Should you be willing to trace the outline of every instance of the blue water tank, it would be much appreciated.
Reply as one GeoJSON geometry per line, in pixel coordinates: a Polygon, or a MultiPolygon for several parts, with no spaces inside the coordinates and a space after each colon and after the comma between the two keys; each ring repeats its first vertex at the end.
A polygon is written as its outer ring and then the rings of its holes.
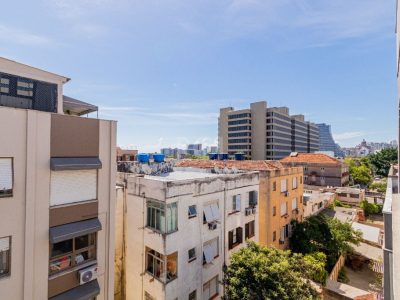
{"type": "Polygon", "coordinates": [[[221,160],[228,160],[229,156],[228,157],[228,153],[219,153],[218,155],[218,159],[221,160]]]}
{"type": "Polygon", "coordinates": [[[239,161],[244,160],[244,154],[239,152],[234,154],[235,158],[235,160],[241,160],[239,161]]]}
{"type": "Polygon", "coordinates": [[[139,163],[148,163],[150,158],[149,154],[147,153],[140,153],[137,155],[137,159],[139,163]]]}
{"type": "Polygon", "coordinates": [[[216,153],[210,153],[208,154],[209,160],[217,160],[218,158],[218,154],[216,153]]]}
{"type": "Polygon", "coordinates": [[[163,154],[153,154],[153,156],[154,162],[155,162],[159,163],[164,162],[165,158],[165,155],[163,154]]]}

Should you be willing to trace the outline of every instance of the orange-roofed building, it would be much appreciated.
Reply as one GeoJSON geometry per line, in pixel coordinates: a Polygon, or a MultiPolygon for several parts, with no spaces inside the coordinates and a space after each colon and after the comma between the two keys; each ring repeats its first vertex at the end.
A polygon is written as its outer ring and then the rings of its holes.
{"type": "Polygon", "coordinates": [[[293,152],[288,156],[280,160],[280,162],[287,166],[304,167],[304,184],[320,186],[333,186],[340,187],[349,185],[349,169],[346,163],[322,153],[301,153],[293,152]]]}
{"type": "MultiPolygon", "coordinates": [[[[218,160],[187,160],[177,161],[176,168],[187,168],[216,170],[231,169],[253,171],[259,171],[260,175],[259,177],[260,183],[258,197],[259,223],[259,243],[268,246],[273,246],[280,249],[286,249],[289,245],[289,237],[291,233],[291,221],[295,219],[300,221],[303,220],[303,167],[289,167],[284,165],[278,161],[254,160],[228,160],[224,161],[218,160]]],[[[227,207],[235,200],[233,199],[227,199],[227,207]]],[[[240,213],[246,213],[246,209],[245,211],[240,213]]]]}

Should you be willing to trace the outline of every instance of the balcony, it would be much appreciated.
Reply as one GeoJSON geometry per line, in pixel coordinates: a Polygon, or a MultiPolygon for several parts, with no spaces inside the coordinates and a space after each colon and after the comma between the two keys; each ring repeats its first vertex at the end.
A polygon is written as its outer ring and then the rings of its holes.
{"type": "Polygon", "coordinates": [[[177,278],[177,260],[178,254],[175,252],[169,255],[163,255],[154,250],[146,247],[146,272],[154,278],[166,284],[177,278]]]}

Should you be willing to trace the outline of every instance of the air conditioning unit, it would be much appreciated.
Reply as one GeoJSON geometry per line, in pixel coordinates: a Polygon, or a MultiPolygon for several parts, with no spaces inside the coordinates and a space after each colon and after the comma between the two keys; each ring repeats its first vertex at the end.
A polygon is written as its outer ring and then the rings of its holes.
{"type": "Polygon", "coordinates": [[[245,211],[245,215],[248,216],[252,214],[252,209],[250,208],[246,208],[245,211]]]}
{"type": "Polygon", "coordinates": [[[252,208],[252,214],[256,214],[256,208],[252,208]]]}
{"type": "Polygon", "coordinates": [[[217,223],[215,222],[210,223],[208,224],[209,230],[213,230],[217,229],[217,223]]]}
{"type": "Polygon", "coordinates": [[[97,265],[95,265],[79,270],[79,273],[78,273],[81,285],[89,282],[97,278],[98,269],[97,265]]]}

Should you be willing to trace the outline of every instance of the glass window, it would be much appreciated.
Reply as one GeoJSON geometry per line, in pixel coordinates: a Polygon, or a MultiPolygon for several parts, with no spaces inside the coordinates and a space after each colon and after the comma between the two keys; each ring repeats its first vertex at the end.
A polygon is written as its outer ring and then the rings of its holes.
{"type": "Polygon", "coordinates": [[[287,181],[286,179],[282,179],[281,182],[281,192],[286,192],[287,190],[287,181]]]}
{"type": "Polygon", "coordinates": [[[273,241],[276,241],[276,231],[274,231],[273,234],[273,241]]]}
{"type": "Polygon", "coordinates": [[[163,233],[168,233],[173,232],[177,230],[177,202],[165,205],[166,204],[161,202],[152,200],[147,200],[147,227],[154,229],[163,233]]]}
{"type": "Polygon", "coordinates": [[[4,238],[0,238],[0,277],[7,276],[11,275],[10,274],[10,267],[11,263],[10,258],[11,250],[10,252],[11,241],[11,237],[2,237],[4,238]]]}
{"type": "Polygon", "coordinates": [[[189,206],[188,210],[188,214],[189,218],[192,218],[196,216],[197,214],[197,209],[196,205],[193,205],[189,206]]]}
{"type": "Polygon", "coordinates": [[[249,206],[256,206],[258,203],[258,195],[257,191],[250,191],[249,194],[249,206]]]}
{"type": "Polygon", "coordinates": [[[27,79],[19,78],[17,84],[17,95],[31,97],[33,96],[33,83],[31,80],[27,79]]]}
{"type": "Polygon", "coordinates": [[[190,249],[189,248],[188,254],[189,262],[190,262],[196,259],[196,249],[194,248],[190,249]]]}
{"type": "Polygon", "coordinates": [[[292,199],[292,210],[298,209],[297,208],[297,198],[293,198],[295,199],[292,199]]]}
{"type": "Polygon", "coordinates": [[[218,275],[207,282],[203,285],[203,300],[209,300],[213,298],[217,295],[218,295],[218,275]]]}
{"type": "Polygon", "coordinates": [[[188,300],[196,300],[197,299],[196,290],[192,291],[189,295],[188,300]]]}
{"type": "Polygon", "coordinates": [[[276,181],[274,181],[273,184],[273,191],[276,191],[276,181]]]}
{"type": "Polygon", "coordinates": [[[276,216],[276,206],[273,206],[273,216],[276,216]]]}
{"type": "Polygon", "coordinates": [[[174,253],[167,256],[161,254],[156,251],[146,247],[146,271],[156,278],[165,283],[169,282],[177,277],[177,252],[174,253]]]}
{"type": "Polygon", "coordinates": [[[13,159],[11,158],[0,158],[0,197],[11,197],[13,193],[13,159]]]}
{"type": "Polygon", "coordinates": [[[92,260],[96,260],[96,233],[91,234],[78,237],[51,245],[50,258],[50,275],[68,269],[86,262],[92,260]]]}
{"type": "Polygon", "coordinates": [[[210,240],[203,244],[203,264],[210,263],[216,258],[218,257],[219,253],[219,241],[218,236],[217,238],[210,240]]]}
{"type": "Polygon", "coordinates": [[[240,194],[238,195],[234,195],[232,199],[232,211],[235,212],[240,211],[241,209],[241,196],[240,194]]]}

